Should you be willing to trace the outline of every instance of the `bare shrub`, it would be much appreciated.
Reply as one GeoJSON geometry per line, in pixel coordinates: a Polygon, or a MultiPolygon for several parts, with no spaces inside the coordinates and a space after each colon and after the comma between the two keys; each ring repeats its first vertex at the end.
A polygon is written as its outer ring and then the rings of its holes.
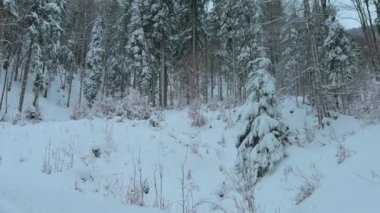
{"type": "Polygon", "coordinates": [[[206,108],[212,111],[215,111],[219,109],[220,107],[217,101],[216,100],[211,100],[206,106],[208,107],[206,108]]]}
{"type": "Polygon", "coordinates": [[[196,155],[200,154],[199,151],[200,147],[200,143],[198,142],[191,142],[189,145],[189,146],[191,153],[196,154],[196,155]]]}
{"type": "Polygon", "coordinates": [[[61,172],[66,171],[73,168],[74,162],[74,151],[72,145],[67,148],[60,148],[52,149],[51,142],[50,140],[48,144],[45,148],[44,154],[43,158],[42,169],[41,171],[46,174],[58,173],[61,172]]]}
{"type": "Polygon", "coordinates": [[[186,149],[186,152],[184,160],[181,166],[181,202],[180,202],[182,210],[182,213],[191,213],[196,212],[196,205],[194,202],[194,192],[198,187],[194,181],[192,177],[192,172],[189,168],[189,170],[186,169],[187,156],[188,154],[186,149]]]}
{"type": "Polygon", "coordinates": [[[108,97],[104,99],[96,102],[95,103],[92,110],[95,115],[100,117],[102,116],[109,117],[113,117],[115,113],[116,109],[115,100],[112,99],[114,98],[108,97]]]}
{"type": "Polygon", "coordinates": [[[140,206],[144,206],[145,204],[144,195],[149,193],[150,187],[147,179],[143,179],[141,163],[140,156],[137,163],[137,166],[133,158],[133,177],[130,178],[130,180],[127,191],[126,198],[127,203],[140,206]]]}
{"type": "Polygon", "coordinates": [[[109,119],[117,117],[125,118],[131,120],[145,120],[149,119],[152,113],[152,108],[148,100],[140,95],[135,91],[131,91],[131,94],[121,99],[114,99],[110,97],[96,101],[91,109],[84,107],[75,107],[71,116],[71,118],[75,120],[85,118],[90,116],[95,117],[105,117],[109,119]]]}
{"type": "Polygon", "coordinates": [[[84,106],[75,106],[71,115],[70,116],[71,119],[73,120],[77,120],[82,119],[88,116],[88,108],[84,106]]]}
{"type": "Polygon", "coordinates": [[[340,144],[337,149],[337,151],[336,155],[335,155],[337,159],[337,163],[339,164],[343,163],[346,159],[350,157],[352,153],[352,151],[347,149],[346,147],[341,144],[340,144]]]}
{"type": "Polygon", "coordinates": [[[207,120],[205,116],[201,114],[201,110],[198,104],[195,104],[190,107],[190,110],[188,115],[192,122],[192,126],[199,127],[200,127],[204,126],[207,122],[207,120]]]}
{"type": "Polygon", "coordinates": [[[312,170],[311,174],[308,174],[301,170],[301,169],[297,168],[290,171],[291,172],[295,175],[295,177],[300,179],[301,180],[301,184],[296,188],[296,192],[294,198],[295,204],[298,205],[313,194],[318,187],[320,182],[323,177],[322,173],[320,171],[314,164],[311,165],[311,170],[312,170]]]}
{"type": "Polygon", "coordinates": [[[310,143],[312,143],[315,139],[316,131],[316,127],[308,125],[306,121],[305,120],[304,127],[305,137],[307,142],[310,143]]]}
{"type": "Polygon", "coordinates": [[[148,100],[147,100],[139,95],[137,91],[132,91],[130,95],[129,95],[125,98],[116,102],[116,115],[119,116],[132,120],[146,120],[150,118],[152,111],[151,107],[149,104],[148,100]]]}
{"type": "Polygon", "coordinates": [[[28,120],[32,121],[37,122],[42,120],[42,116],[40,110],[38,106],[34,107],[29,107],[25,110],[24,115],[25,113],[25,119],[28,120]]]}
{"type": "Polygon", "coordinates": [[[161,210],[165,210],[169,208],[169,206],[167,202],[165,200],[163,194],[163,181],[164,169],[163,165],[159,164],[157,165],[156,166],[154,172],[154,181],[155,197],[155,201],[154,206],[160,208],[161,210]],[[157,172],[158,174],[158,181],[157,178],[157,172]]]}
{"type": "Polygon", "coordinates": [[[88,183],[93,183],[95,180],[95,175],[94,171],[90,171],[89,169],[82,169],[76,171],[75,180],[75,184],[74,186],[75,190],[82,192],[85,192],[89,188],[91,184],[88,185],[88,183]]]}
{"type": "Polygon", "coordinates": [[[232,175],[229,175],[232,186],[237,193],[238,193],[239,197],[233,197],[233,201],[234,201],[237,212],[246,213],[244,212],[253,213],[257,212],[255,201],[254,192],[257,184],[259,180],[257,177],[257,171],[254,165],[256,163],[248,156],[248,153],[243,150],[239,156],[238,162],[235,168],[235,171],[233,171],[232,175]]]}
{"type": "Polygon", "coordinates": [[[157,111],[155,112],[150,115],[149,122],[152,128],[153,127],[160,127],[160,123],[164,120],[164,117],[161,111],[157,111]]]}

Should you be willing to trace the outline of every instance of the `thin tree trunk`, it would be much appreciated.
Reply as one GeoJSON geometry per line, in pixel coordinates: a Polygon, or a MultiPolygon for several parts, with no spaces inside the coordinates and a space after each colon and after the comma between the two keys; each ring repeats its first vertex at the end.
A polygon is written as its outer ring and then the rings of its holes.
{"type": "Polygon", "coordinates": [[[214,82],[214,62],[215,58],[216,57],[212,56],[210,58],[210,89],[211,87],[210,92],[210,98],[213,99],[214,95],[214,85],[215,87],[214,82]]]}
{"type": "MultiPolygon", "coordinates": [[[[44,92],[43,97],[46,98],[47,98],[48,90],[48,85],[50,85],[50,82],[48,83],[44,82],[45,87],[44,88],[44,92]]],[[[44,59],[43,66],[43,73],[45,73],[46,69],[46,62],[44,59]]],[[[50,78],[49,79],[45,79],[45,80],[50,81],[50,78]]],[[[49,74],[46,75],[49,76],[49,74]]]]}
{"type": "Polygon", "coordinates": [[[16,64],[14,70],[15,75],[14,76],[14,81],[17,81],[19,71],[19,67],[21,55],[21,52],[22,48],[20,47],[17,54],[16,64]]]}
{"type": "Polygon", "coordinates": [[[27,58],[27,60],[24,69],[23,78],[22,83],[20,96],[18,108],[18,112],[21,113],[22,113],[24,100],[25,96],[26,88],[28,79],[28,75],[31,62],[32,50],[32,46],[34,42],[32,37],[31,39],[30,44],[28,51],[27,58]]]}
{"type": "Polygon", "coordinates": [[[161,60],[161,64],[160,81],[160,106],[163,107],[167,107],[167,92],[166,67],[166,59],[165,50],[166,42],[163,38],[160,43],[161,60]]]}
{"type": "Polygon", "coordinates": [[[70,102],[72,87],[72,83],[68,83],[68,94],[67,103],[67,107],[70,107],[70,102]]]}
{"type": "MultiPolygon", "coordinates": [[[[0,111],[1,113],[3,101],[4,95],[6,91],[6,87],[8,78],[8,69],[7,65],[3,65],[2,67],[3,67],[5,71],[4,82],[4,83],[1,96],[0,103],[0,111]]],[[[0,68],[0,73],[1,71],[1,66],[0,68]]],[[[8,61],[4,62],[4,63],[8,63],[6,62],[8,61]]]]}
{"type": "MultiPolygon", "coordinates": [[[[197,6],[198,0],[192,0],[193,14],[192,15],[192,71],[195,75],[193,80],[195,84],[191,86],[195,86],[191,89],[195,89],[194,93],[191,98],[199,98],[199,76],[200,78],[196,65],[196,26],[197,10],[197,6]]],[[[187,88],[190,89],[192,88],[187,88]]]]}
{"type": "Polygon", "coordinates": [[[219,74],[218,91],[219,101],[223,101],[223,81],[222,77],[221,64],[221,60],[219,60],[219,74]]]}

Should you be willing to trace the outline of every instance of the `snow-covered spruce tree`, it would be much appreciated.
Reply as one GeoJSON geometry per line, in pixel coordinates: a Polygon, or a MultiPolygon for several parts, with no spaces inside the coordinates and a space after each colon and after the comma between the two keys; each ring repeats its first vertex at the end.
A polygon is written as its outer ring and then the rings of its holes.
{"type": "Polygon", "coordinates": [[[268,71],[271,63],[264,50],[261,50],[261,55],[250,64],[250,76],[248,84],[248,90],[250,94],[246,102],[246,108],[243,119],[246,121],[246,128],[243,133],[239,135],[236,146],[239,150],[240,161],[239,161],[236,169],[244,174],[250,174],[255,182],[265,175],[267,171],[273,167],[275,163],[282,159],[285,153],[284,147],[288,141],[288,137],[287,128],[278,119],[277,107],[275,97],[275,81],[268,71]]]}
{"type": "Polygon", "coordinates": [[[248,76],[251,71],[247,68],[249,63],[259,57],[259,48],[263,45],[262,41],[264,36],[262,26],[264,19],[263,4],[264,4],[261,0],[251,1],[244,1],[244,0],[237,3],[238,8],[236,12],[238,15],[238,19],[244,27],[236,26],[235,33],[235,41],[239,38],[244,38],[239,45],[240,47],[237,57],[237,61],[240,68],[239,73],[241,84],[247,84],[246,80],[248,76]]]}
{"type": "Polygon", "coordinates": [[[104,69],[103,84],[101,90],[101,98],[109,97],[110,96],[115,97],[116,93],[124,89],[122,86],[123,82],[127,80],[127,78],[122,76],[126,69],[124,68],[125,62],[125,57],[124,55],[125,51],[124,46],[125,48],[127,38],[125,38],[125,30],[122,29],[123,21],[130,18],[124,16],[127,16],[129,12],[124,15],[124,6],[127,1],[112,0],[107,1],[102,1],[100,8],[102,8],[102,14],[104,25],[104,33],[103,37],[104,51],[104,61],[105,65],[104,69]]]}
{"type": "Polygon", "coordinates": [[[131,12],[130,23],[128,24],[129,38],[128,42],[126,46],[128,68],[130,72],[134,72],[134,87],[138,87],[141,94],[146,97],[149,97],[153,88],[151,86],[151,80],[153,75],[152,70],[150,66],[150,56],[147,43],[144,32],[142,20],[141,9],[142,4],[141,0],[133,0],[131,4],[131,12]]]}
{"type": "Polygon", "coordinates": [[[221,60],[221,64],[224,75],[228,76],[235,88],[232,88],[237,94],[239,101],[243,101],[245,98],[245,86],[247,82],[249,71],[247,65],[257,57],[259,43],[261,46],[262,32],[262,28],[261,23],[265,17],[262,8],[263,2],[258,0],[252,1],[239,0],[235,1],[228,1],[224,0],[215,2],[215,7],[214,12],[217,16],[218,32],[219,30],[218,37],[220,41],[220,45],[218,55],[221,60]]]}
{"type": "Polygon", "coordinates": [[[93,107],[92,106],[99,91],[100,87],[102,83],[103,71],[103,54],[104,52],[102,40],[103,29],[102,24],[102,20],[99,16],[95,21],[91,34],[91,41],[89,45],[89,50],[86,56],[86,69],[84,79],[84,95],[88,102],[89,107],[93,107]]]}
{"type": "Polygon", "coordinates": [[[105,19],[106,17],[105,26],[107,29],[105,33],[105,45],[109,48],[106,52],[106,63],[104,88],[104,92],[106,96],[118,97],[124,97],[127,91],[127,87],[130,86],[130,75],[132,71],[129,71],[127,67],[126,57],[127,49],[125,48],[128,42],[129,37],[128,32],[128,26],[130,18],[130,0],[112,0],[110,5],[104,9],[105,11],[105,19]]]}
{"type": "Polygon", "coordinates": [[[42,52],[43,52],[45,68],[44,73],[44,97],[46,98],[49,89],[53,80],[56,75],[60,64],[59,59],[59,55],[62,50],[61,41],[63,33],[63,22],[65,14],[65,10],[66,0],[47,0],[43,8],[44,13],[43,34],[44,40],[43,38],[42,52]]]}
{"type": "Polygon", "coordinates": [[[322,62],[328,79],[327,84],[323,86],[331,96],[333,96],[334,103],[329,106],[330,109],[344,113],[347,108],[347,100],[353,91],[354,83],[354,75],[358,68],[358,55],[355,47],[351,41],[346,37],[343,28],[336,19],[334,15],[325,22],[328,27],[328,36],[324,41],[321,53],[323,61],[322,62]]]}
{"type": "MultiPolygon", "coordinates": [[[[168,68],[170,65],[170,61],[169,59],[171,54],[170,49],[170,41],[169,39],[171,35],[173,26],[174,13],[173,9],[174,5],[174,0],[144,0],[144,14],[143,18],[145,35],[150,49],[150,53],[154,56],[151,64],[153,70],[159,70],[159,72],[153,73],[152,83],[153,81],[152,87],[155,88],[158,80],[159,84],[159,105],[165,107],[167,106],[168,92],[168,68]]],[[[154,98],[155,94],[152,94],[152,98],[154,102],[154,98]]],[[[155,93],[156,89],[151,92],[155,93]]]]}

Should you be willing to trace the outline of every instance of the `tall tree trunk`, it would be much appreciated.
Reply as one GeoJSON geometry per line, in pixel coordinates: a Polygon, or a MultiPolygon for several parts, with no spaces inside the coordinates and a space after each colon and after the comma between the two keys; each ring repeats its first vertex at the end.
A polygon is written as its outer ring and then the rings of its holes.
{"type": "Polygon", "coordinates": [[[3,68],[5,72],[4,81],[1,97],[0,102],[0,111],[1,113],[3,101],[4,95],[6,91],[7,87],[6,89],[8,78],[8,72],[9,62],[6,60],[3,65],[0,64],[2,67],[2,68],[0,67],[0,73],[1,71],[1,70],[3,68]]]}
{"type": "MultiPolygon", "coordinates": [[[[83,68],[81,73],[80,74],[80,80],[79,99],[79,108],[81,108],[83,91],[83,83],[84,77],[86,70],[86,53],[87,55],[86,48],[86,28],[83,27],[82,36],[81,54],[80,54],[82,57],[83,68]]],[[[84,23],[86,23],[87,17],[86,1],[83,0],[82,8],[83,6],[84,23]]]]}
{"type": "Polygon", "coordinates": [[[160,75],[160,98],[160,106],[163,107],[167,107],[167,82],[166,57],[165,51],[166,41],[163,35],[163,37],[160,43],[161,62],[160,75]]]}
{"type": "MultiPolygon", "coordinates": [[[[44,79],[48,81],[49,81],[49,83],[44,82],[44,87],[45,85],[44,89],[44,93],[43,96],[46,100],[47,96],[50,83],[50,75],[49,77],[50,74],[48,73],[46,74],[44,75],[47,75],[49,78],[49,79],[44,79]]],[[[44,59],[43,66],[43,73],[44,73],[46,72],[46,62],[44,59]]],[[[47,72],[51,72],[49,71],[47,71],[47,72]]]]}
{"type": "Polygon", "coordinates": [[[220,59],[219,60],[218,64],[219,62],[218,69],[219,67],[218,86],[218,91],[219,101],[223,101],[223,83],[222,74],[221,63],[222,63],[220,59]]]}
{"type": "Polygon", "coordinates": [[[214,64],[215,58],[214,56],[210,56],[210,98],[213,99],[214,97],[214,88],[215,86],[214,83],[215,85],[214,80],[215,82],[214,75],[214,64]]]}
{"type": "Polygon", "coordinates": [[[67,104],[66,103],[67,107],[70,107],[70,103],[72,88],[72,82],[68,82],[68,91],[67,104]]]}
{"type": "Polygon", "coordinates": [[[14,68],[14,73],[15,73],[14,77],[14,81],[17,81],[19,71],[19,67],[21,60],[20,62],[21,55],[22,47],[19,47],[17,55],[16,64],[14,68]]]}
{"type": "Polygon", "coordinates": [[[303,0],[304,12],[305,25],[306,37],[305,36],[306,42],[306,56],[305,64],[306,70],[308,70],[307,74],[310,82],[311,82],[311,90],[310,96],[312,104],[316,108],[317,112],[317,116],[319,125],[323,128],[323,122],[322,122],[324,115],[323,111],[324,107],[320,101],[322,100],[321,93],[319,89],[321,82],[317,82],[317,80],[321,80],[321,76],[317,75],[320,72],[317,58],[316,50],[317,42],[313,34],[314,30],[310,27],[312,27],[312,20],[309,0],[303,0]]]}
{"type": "Polygon", "coordinates": [[[22,83],[20,96],[18,108],[18,112],[21,113],[22,113],[24,100],[25,96],[26,88],[28,79],[30,64],[31,64],[32,48],[34,42],[32,37],[31,39],[30,44],[30,45],[28,50],[26,63],[24,68],[23,77],[22,83]]]}
{"type": "Polygon", "coordinates": [[[189,89],[193,89],[194,91],[194,93],[190,99],[199,98],[199,78],[200,78],[197,67],[196,62],[196,44],[197,46],[196,38],[197,34],[196,32],[197,8],[198,0],[192,0],[192,73],[194,73],[194,75],[191,82],[193,82],[193,88],[187,88],[189,89]]]}

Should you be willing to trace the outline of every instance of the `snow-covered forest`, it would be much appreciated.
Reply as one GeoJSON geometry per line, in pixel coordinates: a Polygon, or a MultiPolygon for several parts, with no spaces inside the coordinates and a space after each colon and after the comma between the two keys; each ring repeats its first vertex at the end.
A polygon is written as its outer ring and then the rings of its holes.
{"type": "Polygon", "coordinates": [[[380,212],[380,164],[380,143],[380,0],[84,0],[0,0],[0,213],[150,212],[234,212],[238,213],[297,212],[380,212]],[[356,20],[356,28],[342,24],[343,18],[356,20]]]}

